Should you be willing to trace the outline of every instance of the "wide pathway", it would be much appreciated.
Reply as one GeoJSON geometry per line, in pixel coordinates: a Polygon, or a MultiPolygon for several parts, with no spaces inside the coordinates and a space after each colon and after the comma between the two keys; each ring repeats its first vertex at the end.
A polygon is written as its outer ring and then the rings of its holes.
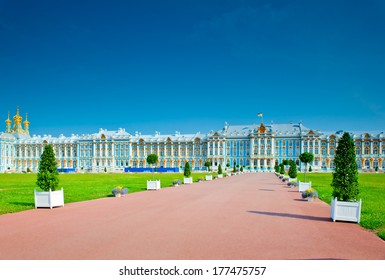
{"type": "Polygon", "coordinates": [[[334,223],[329,219],[329,206],[318,199],[311,203],[302,200],[296,189],[290,189],[272,174],[262,173],[257,174],[253,173],[189,185],[131,194],[121,198],[107,198],[78,203],[66,204],[64,208],[46,209],[38,209],[0,216],[0,259],[138,259],[260,259],[265,260],[284,259],[385,259],[385,242],[372,233],[365,230],[353,223],[338,222],[334,223]]]}

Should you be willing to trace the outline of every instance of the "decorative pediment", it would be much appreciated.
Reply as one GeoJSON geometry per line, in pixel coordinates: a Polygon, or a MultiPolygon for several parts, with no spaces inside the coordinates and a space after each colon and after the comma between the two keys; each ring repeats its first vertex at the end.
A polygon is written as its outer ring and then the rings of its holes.
{"type": "Polygon", "coordinates": [[[219,136],[218,132],[215,132],[213,136],[217,136],[218,137],[219,136]]]}
{"type": "Polygon", "coordinates": [[[313,130],[310,130],[308,133],[308,135],[313,135],[314,134],[313,130]]]}
{"type": "Polygon", "coordinates": [[[106,139],[106,138],[105,134],[102,134],[101,136],[101,140],[102,138],[103,140],[106,139]]]}
{"type": "Polygon", "coordinates": [[[266,131],[266,129],[263,123],[262,122],[259,128],[258,127],[258,132],[261,133],[265,133],[266,131]]]}

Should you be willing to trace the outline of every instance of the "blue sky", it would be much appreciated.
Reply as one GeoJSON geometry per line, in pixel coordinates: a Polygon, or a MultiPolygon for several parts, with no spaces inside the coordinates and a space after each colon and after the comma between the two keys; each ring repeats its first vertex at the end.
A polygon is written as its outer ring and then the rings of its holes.
{"type": "MultiPolygon", "coordinates": [[[[222,129],[224,122],[236,125],[261,122],[256,113],[263,112],[265,123],[284,123],[301,121],[310,128],[324,130],[385,130],[385,110],[384,106],[385,76],[385,2],[380,0],[353,1],[292,1],[202,0],[80,1],[44,1],[0,0],[0,119],[6,120],[8,111],[14,116],[17,105],[23,114],[28,111],[32,134],[49,134],[94,133],[101,127],[113,130],[122,127],[131,132],[153,133],[159,131],[164,134],[177,130],[183,133],[205,132],[222,129]]],[[[4,122],[0,131],[6,128],[4,122]]]]}

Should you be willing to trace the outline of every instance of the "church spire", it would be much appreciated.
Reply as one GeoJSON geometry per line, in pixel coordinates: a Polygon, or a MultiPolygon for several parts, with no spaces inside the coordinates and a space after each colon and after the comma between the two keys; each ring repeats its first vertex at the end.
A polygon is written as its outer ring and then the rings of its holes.
{"type": "Polygon", "coordinates": [[[24,126],[24,130],[25,134],[29,135],[29,128],[30,122],[28,120],[28,113],[26,113],[26,117],[24,123],[23,121],[24,126]]]}
{"type": "Polygon", "coordinates": [[[10,114],[8,111],[8,118],[9,119],[5,120],[6,126],[6,133],[10,133],[11,132],[11,128],[12,122],[10,119],[10,114]]]}
{"type": "Polygon", "coordinates": [[[13,117],[14,121],[13,133],[20,134],[24,133],[23,132],[22,123],[22,118],[19,113],[19,107],[17,107],[17,111],[15,116],[13,117]]]}

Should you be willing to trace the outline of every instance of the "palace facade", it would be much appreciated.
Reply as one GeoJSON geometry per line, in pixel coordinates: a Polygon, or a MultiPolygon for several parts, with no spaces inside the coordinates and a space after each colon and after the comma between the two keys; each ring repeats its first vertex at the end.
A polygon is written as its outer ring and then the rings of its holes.
{"type": "MultiPolygon", "coordinates": [[[[52,144],[55,152],[59,170],[63,172],[127,172],[144,171],[149,167],[146,162],[147,155],[154,153],[159,157],[159,166],[166,171],[177,171],[189,162],[193,170],[205,170],[205,162],[210,161],[214,169],[219,165],[231,168],[235,165],[243,166],[252,171],[272,171],[275,165],[280,163],[285,159],[292,159],[303,169],[297,156],[306,151],[314,154],[314,160],[311,164],[313,171],[332,171],[334,167],[334,156],[338,141],[344,131],[330,132],[324,132],[307,128],[302,123],[294,124],[272,124],[230,125],[225,123],[223,129],[203,134],[199,132],[192,134],[183,134],[177,132],[165,136],[157,132],[153,135],[143,135],[137,132],[131,134],[120,127],[116,132],[103,129],[93,134],[52,137],[51,135],[31,136],[29,130],[30,123],[27,115],[24,123],[18,108],[16,114],[13,118],[13,125],[8,113],[5,132],[0,133],[0,172],[14,172],[37,171],[44,144],[52,144]]],[[[364,170],[385,170],[385,133],[377,131],[356,131],[351,133],[356,144],[356,156],[359,169],[364,170]]]]}

